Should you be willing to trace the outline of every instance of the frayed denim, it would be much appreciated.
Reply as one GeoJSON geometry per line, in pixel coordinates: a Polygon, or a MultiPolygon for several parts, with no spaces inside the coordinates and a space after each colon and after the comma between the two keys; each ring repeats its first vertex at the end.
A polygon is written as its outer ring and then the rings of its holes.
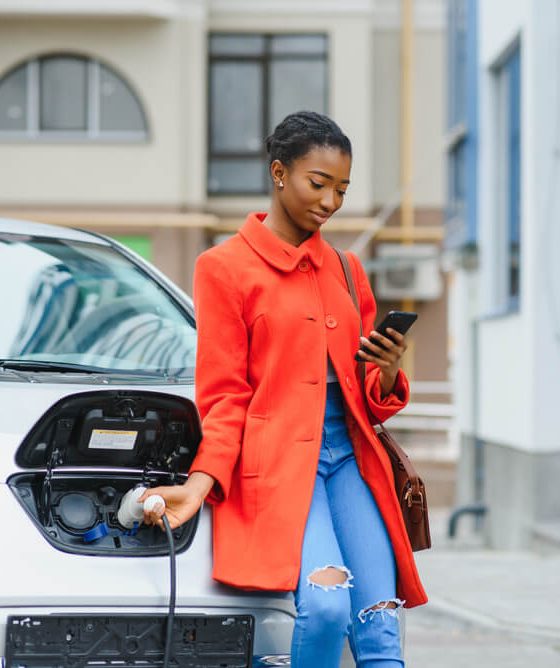
{"type": "Polygon", "coordinates": [[[338,383],[329,383],[319,463],[312,501],[304,535],[301,571],[295,598],[297,614],[292,641],[291,668],[338,668],[347,634],[357,668],[403,668],[399,619],[403,602],[396,597],[396,569],[392,546],[383,521],[372,494],[359,473],[346,428],[342,395],[338,383]],[[318,584],[312,577],[326,568],[335,568],[346,576],[345,582],[332,585],[318,584]],[[387,607],[390,601],[395,607],[387,607]]]}

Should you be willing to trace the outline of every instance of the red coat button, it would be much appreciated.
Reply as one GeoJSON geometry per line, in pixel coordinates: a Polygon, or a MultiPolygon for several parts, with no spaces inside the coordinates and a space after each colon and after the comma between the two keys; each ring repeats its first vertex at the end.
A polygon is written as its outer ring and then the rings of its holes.
{"type": "Polygon", "coordinates": [[[336,327],[337,327],[337,321],[334,316],[331,315],[327,315],[325,319],[325,323],[327,327],[332,329],[336,327]]]}
{"type": "Polygon", "coordinates": [[[310,265],[308,261],[307,260],[303,260],[299,263],[298,268],[301,272],[305,272],[309,271],[310,267],[310,265]]]}
{"type": "Polygon", "coordinates": [[[352,384],[351,380],[349,376],[346,376],[345,381],[346,379],[346,384],[349,389],[352,390],[352,384]]]}

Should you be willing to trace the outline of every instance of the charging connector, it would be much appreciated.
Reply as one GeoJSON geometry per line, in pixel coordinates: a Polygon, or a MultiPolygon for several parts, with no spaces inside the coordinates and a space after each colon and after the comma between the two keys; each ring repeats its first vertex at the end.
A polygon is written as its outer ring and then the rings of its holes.
{"type": "Polygon", "coordinates": [[[168,668],[170,658],[173,634],[173,627],[175,611],[176,597],[176,567],[175,546],[172,531],[168,519],[164,513],[162,519],[169,545],[170,565],[170,592],[168,614],[166,629],[165,649],[164,653],[163,668],[168,668]]]}
{"type": "MultiPolygon", "coordinates": [[[[151,511],[160,504],[165,510],[165,500],[159,495],[155,494],[148,497],[143,503],[139,503],[139,499],[148,488],[140,486],[130,489],[123,497],[117,515],[117,519],[122,526],[129,529],[139,525],[143,520],[144,511],[151,511]]],[[[162,520],[169,546],[170,566],[170,593],[165,638],[163,668],[168,668],[171,654],[176,598],[176,560],[174,538],[168,519],[164,513],[162,520]]]]}

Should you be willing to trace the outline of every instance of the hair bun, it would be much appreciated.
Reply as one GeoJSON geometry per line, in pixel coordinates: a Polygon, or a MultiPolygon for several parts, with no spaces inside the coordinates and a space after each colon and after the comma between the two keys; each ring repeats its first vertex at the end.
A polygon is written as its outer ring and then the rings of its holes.
{"type": "Polygon", "coordinates": [[[274,132],[265,139],[265,146],[271,163],[275,160],[279,160],[286,165],[305,155],[312,149],[316,147],[332,147],[337,148],[342,152],[351,156],[352,150],[350,141],[337,124],[327,116],[311,111],[300,111],[288,115],[275,127],[274,132]]]}

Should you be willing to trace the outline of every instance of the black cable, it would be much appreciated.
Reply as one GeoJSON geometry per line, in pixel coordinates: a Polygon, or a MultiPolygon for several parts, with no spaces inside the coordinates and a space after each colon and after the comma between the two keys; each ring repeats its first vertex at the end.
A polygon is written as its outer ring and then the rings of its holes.
{"type": "Polygon", "coordinates": [[[162,519],[169,545],[170,567],[170,589],[169,608],[166,627],[165,649],[163,663],[163,668],[169,668],[169,664],[173,633],[173,627],[175,611],[176,595],[176,564],[174,538],[166,515],[164,514],[162,519]]]}

